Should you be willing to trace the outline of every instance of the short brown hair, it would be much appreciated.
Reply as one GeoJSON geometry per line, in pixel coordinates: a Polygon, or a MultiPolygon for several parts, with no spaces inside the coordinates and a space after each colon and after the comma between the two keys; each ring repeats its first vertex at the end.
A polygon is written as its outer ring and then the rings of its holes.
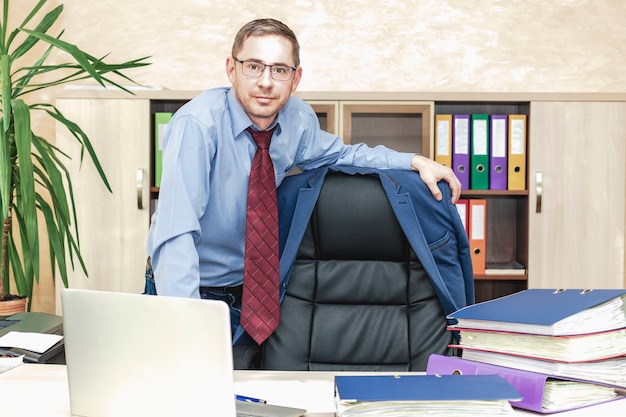
{"type": "Polygon", "coordinates": [[[300,50],[299,44],[295,34],[290,28],[283,23],[277,20],[268,18],[254,20],[244,25],[236,34],[231,53],[234,58],[243,48],[243,44],[250,36],[271,35],[269,34],[278,35],[284,37],[291,42],[294,62],[295,67],[299,66],[300,62],[299,50],[300,50]]]}

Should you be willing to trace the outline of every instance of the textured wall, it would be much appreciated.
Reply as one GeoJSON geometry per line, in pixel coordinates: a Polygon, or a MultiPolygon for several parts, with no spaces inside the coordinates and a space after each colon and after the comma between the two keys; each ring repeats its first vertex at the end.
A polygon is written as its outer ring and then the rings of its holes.
{"type": "Polygon", "coordinates": [[[114,51],[114,56],[127,57],[151,55],[154,65],[136,73],[140,82],[174,89],[198,90],[228,83],[224,73],[224,59],[229,54],[234,34],[243,23],[258,17],[275,17],[284,21],[298,34],[301,45],[304,76],[300,91],[455,91],[626,92],[626,0],[471,0],[280,0],[276,1],[240,0],[113,0],[90,2],[82,0],[66,0],[63,27],[67,30],[67,39],[103,53],[114,51]]]}
{"type": "MultiPolygon", "coordinates": [[[[177,90],[199,90],[228,83],[223,67],[235,33],[245,22],[258,17],[274,17],[284,21],[297,33],[301,44],[304,75],[299,91],[440,91],[563,92],[626,92],[626,47],[626,1],[620,0],[320,0],[176,0],[50,0],[47,9],[62,3],[66,6],[58,29],[66,29],[65,39],[96,55],[112,52],[111,57],[118,60],[150,55],[153,65],[130,73],[139,83],[177,90]]],[[[42,286],[36,289],[35,310],[54,312],[54,296],[49,280],[44,279],[42,286]]],[[[12,20],[19,21],[37,0],[13,0],[12,20]]],[[[54,125],[34,115],[35,132],[46,137],[54,138],[54,125]]],[[[43,90],[29,100],[54,102],[55,92],[43,90]]]]}

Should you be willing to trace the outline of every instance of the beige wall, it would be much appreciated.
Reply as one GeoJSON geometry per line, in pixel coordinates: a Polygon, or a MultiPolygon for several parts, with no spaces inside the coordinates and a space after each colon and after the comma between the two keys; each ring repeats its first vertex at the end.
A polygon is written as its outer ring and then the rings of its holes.
{"type": "Polygon", "coordinates": [[[258,17],[275,17],[284,21],[298,34],[301,45],[304,76],[300,91],[354,90],[379,91],[489,91],[626,92],[626,1],[620,0],[341,0],[287,0],[269,1],[247,0],[110,0],[102,1],[66,0],[63,26],[67,31],[67,39],[78,43],[91,51],[127,58],[152,55],[152,66],[135,74],[139,82],[171,89],[198,90],[227,83],[224,73],[224,59],[229,54],[234,34],[243,23],[258,17]]]}
{"type": "MultiPolygon", "coordinates": [[[[626,1],[620,0],[350,0],[287,0],[269,1],[247,0],[100,0],[49,0],[48,10],[61,3],[66,6],[59,27],[66,30],[65,39],[98,56],[111,52],[111,57],[118,60],[150,55],[153,65],[130,73],[139,83],[176,90],[198,90],[227,84],[224,69],[225,56],[229,55],[234,33],[244,23],[257,17],[274,17],[288,23],[300,38],[304,75],[300,91],[462,91],[543,92],[626,92],[626,47],[626,1]]],[[[54,312],[54,296],[46,279],[46,285],[36,291],[35,310],[54,312]]],[[[52,138],[55,126],[36,118],[35,131],[52,138]]],[[[14,18],[38,0],[14,0],[14,18]]],[[[54,101],[55,92],[39,93],[38,100],[54,101]]]]}

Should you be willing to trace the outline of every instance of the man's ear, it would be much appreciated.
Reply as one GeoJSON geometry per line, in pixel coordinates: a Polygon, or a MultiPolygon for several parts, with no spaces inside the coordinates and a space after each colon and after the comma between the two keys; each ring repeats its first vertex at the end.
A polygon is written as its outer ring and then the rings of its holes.
{"type": "Polygon", "coordinates": [[[291,90],[292,92],[296,91],[302,76],[302,69],[301,67],[297,67],[294,74],[292,82],[292,86],[291,90]]]}
{"type": "Polygon", "coordinates": [[[226,69],[226,73],[232,85],[233,82],[234,84],[234,78],[235,74],[234,74],[236,62],[232,57],[227,57],[225,65],[226,69]]]}

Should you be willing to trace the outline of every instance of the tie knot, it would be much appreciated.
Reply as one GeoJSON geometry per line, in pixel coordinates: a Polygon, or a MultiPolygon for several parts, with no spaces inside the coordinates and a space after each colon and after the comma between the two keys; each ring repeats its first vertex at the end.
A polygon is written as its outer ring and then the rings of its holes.
{"type": "Polygon", "coordinates": [[[273,134],[274,128],[270,130],[262,131],[256,131],[249,127],[247,130],[252,136],[253,139],[259,148],[264,149],[269,149],[271,138],[273,134]]]}

